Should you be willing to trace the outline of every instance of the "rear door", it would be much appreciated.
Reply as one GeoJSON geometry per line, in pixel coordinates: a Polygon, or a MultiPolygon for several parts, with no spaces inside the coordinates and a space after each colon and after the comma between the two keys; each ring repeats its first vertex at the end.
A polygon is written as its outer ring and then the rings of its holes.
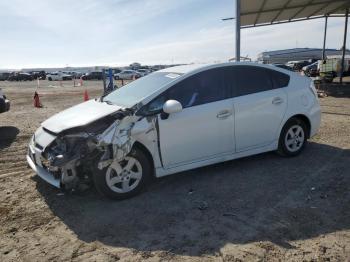
{"type": "Polygon", "coordinates": [[[275,141],[278,137],[277,133],[287,108],[287,94],[282,86],[287,86],[289,81],[289,76],[274,70],[256,66],[233,66],[235,78],[234,98],[233,102],[235,113],[235,135],[236,151],[238,152],[268,145],[275,141]]]}

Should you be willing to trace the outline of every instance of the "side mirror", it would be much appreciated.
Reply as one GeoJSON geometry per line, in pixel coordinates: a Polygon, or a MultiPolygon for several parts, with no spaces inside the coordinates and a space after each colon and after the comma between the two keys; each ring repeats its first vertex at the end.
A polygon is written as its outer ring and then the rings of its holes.
{"type": "Polygon", "coordinates": [[[179,112],[183,110],[181,103],[175,100],[167,100],[163,106],[163,112],[167,114],[170,114],[179,112]]]}

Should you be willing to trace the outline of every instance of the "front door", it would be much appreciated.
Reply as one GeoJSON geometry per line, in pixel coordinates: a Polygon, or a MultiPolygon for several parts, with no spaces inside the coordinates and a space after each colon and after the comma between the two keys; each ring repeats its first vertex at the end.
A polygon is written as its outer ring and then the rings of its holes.
{"type": "Polygon", "coordinates": [[[161,96],[163,100],[173,99],[178,101],[183,105],[183,110],[178,113],[170,114],[167,119],[163,119],[158,115],[160,149],[164,168],[167,168],[216,157],[226,153],[233,153],[235,149],[233,133],[234,131],[234,113],[232,100],[229,96],[229,89],[223,68],[214,68],[192,75],[171,87],[161,96]]]}
{"type": "Polygon", "coordinates": [[[233,131],[233,113],[232,102],[229,98],[228,100],[221,101],[185,108],[181,112],[169,115],[168,119],[162,119],[159,115],[159,132],[160,146],[163,164],[166,168],[183,164],[211,158],[227,152],[234,152],[233,131]]]}

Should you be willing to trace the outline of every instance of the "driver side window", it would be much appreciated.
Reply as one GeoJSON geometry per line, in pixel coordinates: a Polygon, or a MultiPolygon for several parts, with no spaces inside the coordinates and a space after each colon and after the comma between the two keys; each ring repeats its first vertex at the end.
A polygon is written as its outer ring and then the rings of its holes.
{"type": "Polygon", "coordinates": [[[179,83],[173,86],[168,92],[168,98],[176,100],[180,102],[184,108],[200,105],[213,102],[222,100],[227,98],[226,82],[224,76],[225,68],[216,68],[208,70],[196,74],[187,78],[179,83]]]}
{"type": "Polygon", "coordinates": [[[162,95],[158,97],[147,105],[147,110],[150,114],[152,113],[156,113],[161,111],[165,102],[166,102],[166,98],[165,94],[162,94],[162,95]]]}
{"type": "Polygon", "coordinates": [[[140,113],[147,115],[155,114],[161,112],[164,103],[168,100],[176,100],[180,102],[183,108],[187,108],[208,103],[222,100],[228,98],[227,83],[225,80],[225,68],[216,68],[200,72],[183,80],[171,87],[166,91],[140,110],[140,113]]]}

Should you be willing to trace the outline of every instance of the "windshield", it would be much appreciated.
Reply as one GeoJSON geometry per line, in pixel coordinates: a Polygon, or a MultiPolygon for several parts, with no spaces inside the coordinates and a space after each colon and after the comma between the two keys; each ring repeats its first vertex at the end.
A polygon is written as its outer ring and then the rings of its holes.
{"type": "Polygon", "coordinates": [[[108,95],[104,97],[102,101],[110,102],[117,105],[124,107],[131,107],[143,100],[146,97],[152,94],[158,90],[165,85],[171,82],[181,75],[173,73],[165,72],[156,72],[144,77],[143,77],[128,84],[114,91],[108,95]]]}

